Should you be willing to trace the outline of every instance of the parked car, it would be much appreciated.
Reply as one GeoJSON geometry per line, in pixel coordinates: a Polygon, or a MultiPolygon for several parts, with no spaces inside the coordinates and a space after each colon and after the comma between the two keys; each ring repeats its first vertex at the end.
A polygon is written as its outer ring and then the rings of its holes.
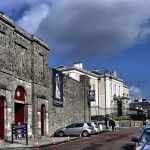
{"type": "Polygon", "coordinates": [[[101,131],[99,126],[97,122],[87,122],[87,124],[94,127],[95,133],[95,134],[99,134],[100,132],[101,131]]]}
{"type": "Polygon", "coordinates": [[[95,131],[93,127],[89,124],[85,122],[80,122],[82,123],[74,123],[62,128],[58,129],[54,134],[55,136],[59,136],[62,137],[68,135],[80,135],[80,134],[85,137],[89,136],[95,133],[95,131]]]}
{"type": "Polygon", "coordinates": [[[136,142],[135,143],[135,149],[142,150],[143,150],[143,146],[144,147],[146,143],[150,142],[150,125],[148,125],[144,127],[141,131],[139,137],[136,137],[132,138],[132,141],[136,142]]]}
{"type": "Polygon", "coordinates": [[[103,131],[105,125],[104,124],[103,126],[101,122],[97,122],[98,126],[99,126],[100,132],[103,131]]]}

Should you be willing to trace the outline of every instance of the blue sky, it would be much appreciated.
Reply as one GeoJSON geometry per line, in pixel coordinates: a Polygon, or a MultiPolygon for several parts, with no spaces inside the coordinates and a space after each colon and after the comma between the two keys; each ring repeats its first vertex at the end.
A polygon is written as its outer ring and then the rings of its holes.
{"type": "Polygon", "coordinates": [[[1,0],[0,5],[0,11],[2,11],[14,20],[14,22],[29,32],[38,36],[47,42],[51,50],[49,54],[49,66],[54,67],[60,65],[72,66],[74,62],[82,62],[85,69],[90,70],[97,67],[102,73],[107,67],[110,72],[116,69],[118,76],[122,76],[125,84],[129,86],[131,99],[134,99],[140,96],[146,97],[150,97],[150,80],[149,76],[150,72],[150,59],[149,61],[150,53],[150,1],[146,0],[73,0],[20,0],[1,0]]]}

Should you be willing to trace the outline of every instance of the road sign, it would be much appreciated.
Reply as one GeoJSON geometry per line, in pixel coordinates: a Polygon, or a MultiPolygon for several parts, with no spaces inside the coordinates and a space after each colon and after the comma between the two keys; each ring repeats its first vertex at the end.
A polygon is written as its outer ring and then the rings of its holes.
{"type": "Polygon", "coordinates": [[[17,124],[12,124],[12,145],[13,143],[13,135],[18,135],[19,136],[26,135],[26,145],[28,145],[28,134],[27,127],[27,123],[19,123],[17,124]]]}

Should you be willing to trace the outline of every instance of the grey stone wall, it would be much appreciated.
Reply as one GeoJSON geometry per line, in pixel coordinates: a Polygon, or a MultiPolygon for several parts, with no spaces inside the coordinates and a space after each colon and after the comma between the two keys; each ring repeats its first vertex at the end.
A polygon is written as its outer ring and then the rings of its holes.
{"type": "Polygon", "coordinates": [[[90,121],[90,105],[88,101],[89,89],[89,78],[85,76],[81,77],[81,82],[79,82],[67,76],[64,76],[64,88],[63,92],[64,96],[63,108],[59,108],[51,106],[49,110],[50,116],[50,135],[53,135],[54,131],[56,131],[58,128],[63,127],[69,124],[76,122],[90,121]]]}

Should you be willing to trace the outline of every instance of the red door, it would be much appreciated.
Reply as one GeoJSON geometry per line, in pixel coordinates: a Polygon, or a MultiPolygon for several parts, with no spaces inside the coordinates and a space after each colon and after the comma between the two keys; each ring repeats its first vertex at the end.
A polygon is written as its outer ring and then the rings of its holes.
{"type": "MultiPolygon", "coordinates": [[[[24,109],[25,105],[21,103],[15,103],[15,122],[17,125],[20,121],[20,123],[24,123],[24,109]]],[[[18,86],[15,91],[14,99],[18,101],[24,102],[25,100],[25,92],[23,87],[19,86],[18,86]]]]}
{"type": "Polygon", "coordinates": [[[44,127],[45,113],[45,105],[42,105],[41,108],[41,135],[44,136],[44,127]]]}
{"type": "Polygon", "coordinates": [[[20,123],[24,123],[24,107],[25,105],[24,104],[16,103],[15,104],[15,124],[18,124],[20,121],[20,123]]]}
{"type": "Polygon", "coordinates": [[[4,99],[2,98],[0,98],[0,139],[4,139],[4,99]]]}

